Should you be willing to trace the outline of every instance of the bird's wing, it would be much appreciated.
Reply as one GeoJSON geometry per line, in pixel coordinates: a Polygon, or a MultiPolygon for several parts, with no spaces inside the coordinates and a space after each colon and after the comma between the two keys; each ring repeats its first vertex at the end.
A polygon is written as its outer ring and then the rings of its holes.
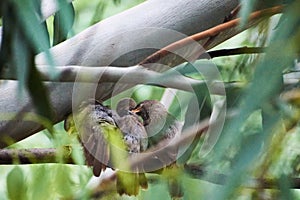
{"type": "Polygon", "coordinates": [[[75,119],[77,123],[77,128],[79,133],[79,137],[82,144],[86,161],[88,165],[93,167],[93,172],[95,176],[99,176],[106,166],[110,165],[111,155],[111,147],[109,143],[109,134],[118,134],[118,130],[113,119],[111,115],[111,111],[106,107],[101,104],[88,104],[84,102],[77,113],[75,115],[75,119]],[[111,131],[112,129],[117,131],[111,131]]]}
{"type": "MultiPolygon", "coordinates": [[[[146,131],[144,127],[138,118],[138,116],[128,114],[121,117],[115,115],[115,121],[118,126],[122,132],[125,145],[130,157],[137,155],[134,153],[139,153],[146,150],[148,145],[148,140],[146,131]]],[[[123,170],[117,170],[117,182],[116,184],[118,193],[121,195],[123,194],[132,195],[137,195],[140,187],[146,189],[148,186],[147,179],[144,173],[139,173],[139,170],[134,172],[130,172],[130,168],[124,170],[124,167],[123,170]]]]}
{"type": "Polygon", "coordinates": [[[165,120],[161,120],[165,122],[164,123],[164,124],[159,132],[153,136],[149,138],[149,146],[155,149],[159,149],[161,151],[157,151],[156,157],[158,161],[156,162],[162,167],[164,167],[176,162],[178,151],[178,147],[169,147],[169,146],[174,138],[179,136],[180,135],[183,123],[179,121],[174,117],[172,115],[168,114],[165,120]]]}
{"type": "Polygon", "coordinates": [[[138,153],[146,150],[148,146],[148,142],[147,133],[144,127],[136,115],[126,115],[124,116],[119,118],[115,120],[118,126],[124,135],[125,142],[129,151],[129,152],[133,152],[138,153]]]}

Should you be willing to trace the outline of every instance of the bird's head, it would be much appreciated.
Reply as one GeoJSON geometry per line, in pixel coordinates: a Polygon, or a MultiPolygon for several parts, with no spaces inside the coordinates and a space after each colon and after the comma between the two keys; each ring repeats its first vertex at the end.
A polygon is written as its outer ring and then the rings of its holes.
{"type": "Polygon", "coordinates": [[[136,103],[133,99],[129,98],[123,98],[125,99],[121,99],[118,103],[116,108],[117,114],[121,117],[125,116],[126,115],[131,114],[128,112],[136,107],[136,103]]]}
{"type": "Polygon", "coordinates": [[[130,111],[140,116],[141,116],[144,122],[144,126],[145,126],[149,125],[152,120],[157,118],[157,119],[165,117],[167,113],[167,111],[163,104],[156,100],[145,100],[137,105],[135,108],[130,111]]]}
{"type": "Polygon", "coordinates": [[[88,119],[94,119],[92,120],[99,123],[103,122],[106,122],[110,124],[115,125],[115,123],[112,117],[112,112],[108,107],[103,105],[100,101],[94,99],[90,99],[86,101],[83,101],[79,107],[79,111],[78,113],[79,117],[77,117],[77,121],[84,121],[88,119]]]}

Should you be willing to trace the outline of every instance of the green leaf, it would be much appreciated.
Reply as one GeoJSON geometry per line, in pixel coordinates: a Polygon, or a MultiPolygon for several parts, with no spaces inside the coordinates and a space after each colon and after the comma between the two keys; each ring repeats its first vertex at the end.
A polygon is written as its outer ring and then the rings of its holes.
{"type": "Polygon", "coordinates": [[[106,0],[102,1],[104,0],[100,0],[97,5],[95,10],[94,14],[90,23],[90,25],[92,25],[102,20],[103,18],[103,14],[108,4],[108,2],[106,0]]]}
{"type": "Polygon", "coordinates": [[[108,142],[110,146],[110,149],[112,157],[112,161],[114,165],[116,168],[129,171],[130,169],[130,167],[127,161],[127,157],[128,155],[126,150],[126,146],[123,140],[123,135],[120,130],[115,126],[105,122],[100,124],[102,130],[105,138],[108,142]]]}
{"type": "MultiPolygon", "coordinates": [[[[53,121],[53,114],[49,99],[48,94],[44,85],[42,81],[39,73],[34,65],[34,63],[30,63],[32,64],[30,69],[28,78],[27,83],[28,90],[32,99],[34,105],[35,105],[38,114],[47,119],[51,122],[53,121]]],[[[52,132],[52,129],[48,131],[52,132]]],[[[32,62],[34,62],[33,60],[32,58],[32,62]]]]}
{"type": "Polygon", "coordinates": [[[3,35],[10,34],[8,38],[10,43],[5,43],[8,50],[1,52],[8,56],[8,60],[2,57],[0,62],[7,62],[11,64],[10,73],[16,73],[19,81],[19,94],[22,94],[23,89],[26,85],[37,110],[38,114],[51,121],[53,117],[52,115],[49,101],[40,77],[34,63],[35,55],[39,50],[40,47],[48,50],[49,44],[48,38],[47,36],[45,26],[41,25],[38,17],[40,5],[38,2],[26,0],[29,5],[22,5],[23,1],[14,1],[14,3],[7,5],[7,9],[5,13],[5,27],[15,27],[12,29],[7,29],[4,31],[12,31],[3,35]],[[33,29],[28,29],[27,25],[33,29]],[[40,44],[44,44],[44,46],[39,46],[40,44]],[[7,11],[15,11],[10,13],[7,11]],[[32,21],[28,22],[31,18],[32,21]]]}
{"type": "MultiPolygon", "coordinates": [[[[46,57],[50,66],[54,66],[54,62],[52,57],[49,51],[49,40],[48,33],[44,26],[41,25],[41,19],[39,16],[40,10],[38,0],[13,0],[16,11],[18,18],[18,20],[20,20],[22,28],[24,31],[26,37],[33,47],[34,47],[35,53],[41,52],[41,51],[45,52],[46,57]]],[[[52,68],[52,72],[53,70],[55,68],[52,68]]]]}
{"type": "Polygon", "coordinates": [[[248,22],[248,18],[250,14],[253,10],[256,2],[258,0],[240,0],[241,6],[240,16],[241,18],[241,26],[246,26],[244,25],[248,22]]]}
{"type": "MultiPolygon", "coordinates": [[[[163,199],[167,200],[171,199],[170,194],[169,196],[167,184],[165,181],[161,180],[159,180],[159,181],[152,184],[149,184],[149,188],[145,191],[142,191],[141,195],[141,199],[147,200],[158,199],[163,199]]],[[[157,174],[156,176],[158,176],[157,174]]]]}
{"type": "Polygon", "coordinates": [[[11,43],[12,45],[13,38],[11,33],[15,33],[15,26],[11,26],[14,22],[15,21],[15,17],[13,13],[13,9],[11,5],[2,1],[1,0],[2,24],[3,26],[1,31],[2,31],[1,45],[0,56],[0,75],[2,72],[4,67],[9,67],[10,62],[12,62],[12,48],[11,43]]]}
{"type": "Polygon", "coordinates": [[[280,193],[281,199],[289,200],[291,200],[295,199],[295,197],[292,192],[290,188],[291,184],[287,175],[282,174],[280,177],[279,181],[279,185],[281,194],[280,193]]]}
{"type": "Polygon", "coordinates": [[[55,179],[55,186],[54,184],[55,189],[59,195],[66,198],[72,196],[73,191],[72,190],[73,183],[72,178],[72,171],[69,166],[58,164],[60,165],[56,165],[54,171],[55,169],[55,175],[54,173],[55,179]]]}
{"type": "Polygon", "coordinates": [[[113,2],[116,6],[117,5],[121,3],[121,0],[113,0],[113,2]]]}
{"type": "Polygon", "coordinates": [[[72,28],[72,27],[74,23],[75,15],[75,11],[72,3],[69,3],[65,1],[60,1],[58,0],[58,4],[60,8],[60,9],[54,16],[53,27],[54,25],[53,45],[53,46],[67,39],[67,38],[69,31],[72,35],[74,34],[72,28]]]}
{"type": "Polygon", "coordinates": [[[19,81],[18,88],[18,92],[19,98],[22,98],[23,93],[26,86],[26,82],[28,78],[29,70],[31,62],[30,59],[33,59],[33,52],[29,49],[31,49],[30,46],[22,33],[22,30],[20,30],[20,27],[16,26],[15,31],[10,34],[13,36],[12,46],[12,50],[13,58],[11,69],[13,74],[15,72],[17,73],[17,77],[19,81]],[[12,69],[17,68],[14,70],[12,69]]]}
{"type": "Polygon", "coordinates": [[[7,190],[8,196],[10,200],[18,200],[27,199],[27,187],[23,173],[21,169],[17,166],[8,174],[7,179],[7,190]]]}
{"type": "Polygon", "coordinates": [[[21,0],[23,1],[18,0],[14,0],[15,6],[17,10],[18,14],[18,18],[20,21],[23,29],[25,30],[26,36],[31,41],[34,46],[36,50],[45,51],[49,48],[48,41],[46,30],[41,27],[41,22],[36,12],[36,1],[34,0],[21,0]]]}
{"type": "Polygon", "coordinates": [[[31,187],[34,188],[30,190],[31,192],[31,199],[41,199],[46,197],[44,196],[48,196],[53,195],[53,189],[52,185],[53,177],[53,173],[52,171],[54,166],[40,165],[34,165],[31,167],[32,173],[32,180],[31,187]]]}

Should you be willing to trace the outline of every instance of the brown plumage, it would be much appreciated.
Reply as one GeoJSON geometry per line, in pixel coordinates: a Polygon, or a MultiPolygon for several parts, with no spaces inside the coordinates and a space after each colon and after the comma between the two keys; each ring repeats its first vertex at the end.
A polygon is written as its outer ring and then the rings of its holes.
{"type": "MultiPolygon", "coordinates": [[[[173,138],[177,136],[181,133],[182,125],[177,119],[168,112],[163,104],[156,100],[145,100],[137,105],[131,112],[136,114],[142,117],[144,125],[148,135],[149,148],[154,147],[159,148],[159,147],[163,148],[170,143],[173,138]]],[[[158,162],[153,159],[151,161],[151,165],[154,161],[159,169],[166,167],[171,169],[176,168],[176,164],[175,166],[178,150],[178,148],[174,148],[168,151],[166,150],[161,152],[154,157],[160,161],[158,162]]],[[[183,196],[183,192],[179,183],[176,176],[169,176],[168,179],[169,190],[172,197],[179,197],[183,196]]]]}
{"type": "MultiPolygon", "coordinates": [[[[129,152],[129,156],[134,157],[138,153],[142,152],[146,150],[148,145],[148,140],[146,131],[142,123],[137,115],[128,111],[136,106],[136,104],[134,100],[130,98],[126,98],[119,101],[116,110],[118,115],[115,117],[115,121],[118,126],[124,135],[124,141],[129,152]]],[[[145,189],[148,185],[146,177],[144,173],[136,173],[117,171],[117,189],[120,194],[130,194],[137,195],[139,191],[140,186],[145,189]],[[128,181],[131,185],[126,184],[128,181]]]]}
{"type": "Polygon", "coordinates": [[[159,144],[163,141],[168,142],[181,133],[182,123],[180,122],[173,116],[168,112],[163,104],[156,100],[145,100],[137,105],[131,112],[136,114],[142,117],[144,126],[148,135],[148,141],[150,147],[155,146],[159,144]]]}
{"type": "Polygon", "coordinates": [[[124,140],[126,144],[128,147],[128,151],[131,153],[138,153],[146,150],[148,145],[148,138],[147,133],[141,121],[137,115],[133,113],[132,114],[129,110],[135,108],[136,104],[134,100],[130,98],[125,98],[120,101],[119,102],[116,109],[118,116],[114,118],[117,125],[121,130],[124,135],[124,140]]]}
{"type": "Polygon", "coordinates": [[[104,131],[103,129],[105,125],[113,127],[117,130],[116,124],[112,116],[111,110],[103,105],[97,101],[93,100],[88,101],[84,102],[80,105],[78,113],[75,116],[78,123],[78,128],[80,140],[83,146],[84,154],[88,165],[93,167],[93,174],[96,176],[100,176],[102,170],[105,170],[110,163],[110,156],[109,145],[104,135],[104,131]]]}

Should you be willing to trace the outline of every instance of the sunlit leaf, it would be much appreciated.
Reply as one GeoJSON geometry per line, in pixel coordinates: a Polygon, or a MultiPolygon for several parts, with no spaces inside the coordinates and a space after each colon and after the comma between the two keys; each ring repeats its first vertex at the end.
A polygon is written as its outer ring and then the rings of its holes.
{"type": "Polygon", "coordinates": [[[56,192],[63,197],[67,197],[72,196],[73,193],[72,188],[73,183],[74,185],[72,178],[72,170],[67,166],[61,165],[57,165],[55,171],[54,175],[55,177],[55,186],[54,184],[55,190],[56,192]]]}
{"type": "Polygon", "coordinates": [[[27,199],[27,186],[25,180],[25,178],[22,171],[19,167],[16,167],[8,174],[7,179],[7,191],[9,199],[14,200],[18,200],[27,199]]]}
{"type": "Polygon", "coordinates": [[[53,177],[53,173],[50,169],[49,171],[49,166],[43,165],[39,166],[32,166],[31,170],[35,173],[32,173],[32,180],[31,187],[35,189],[34,190],[30,190],[31,192],[31,199],[41,199],[45,197],[45,196],[49,196],[53,194],[53,189],[52,185],[53,177]]]}
{"type": "Polygon", "coordinates": [[[94,14],[90,23],[91,25],[96,23],[103,19],[103,15],[104,11],[107,6],[107,1],[103,0],[100,0],[97,5],[95,10],[94,14]]]}

